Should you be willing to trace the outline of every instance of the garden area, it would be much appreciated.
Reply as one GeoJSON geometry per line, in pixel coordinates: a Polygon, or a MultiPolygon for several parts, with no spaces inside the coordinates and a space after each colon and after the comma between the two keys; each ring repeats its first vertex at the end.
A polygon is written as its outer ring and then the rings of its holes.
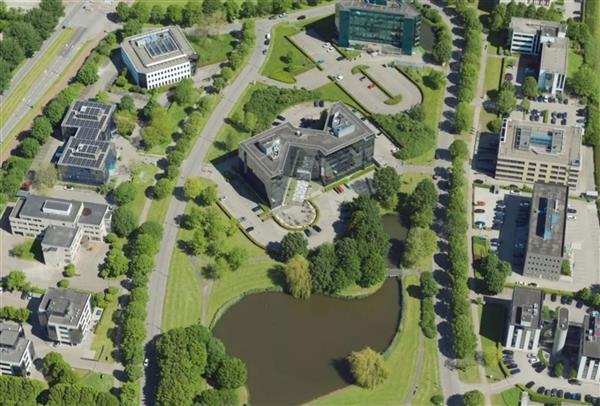
{"type": "Polygon", "coordinates": [[[222,35],[210,36],[188,36],[187,38],[193,48],[197,53],[199,58],[197,67],[200,67],[226,61],[229,53],[233,51],[236,40],[231,33],[220,34],[222,35]]]}

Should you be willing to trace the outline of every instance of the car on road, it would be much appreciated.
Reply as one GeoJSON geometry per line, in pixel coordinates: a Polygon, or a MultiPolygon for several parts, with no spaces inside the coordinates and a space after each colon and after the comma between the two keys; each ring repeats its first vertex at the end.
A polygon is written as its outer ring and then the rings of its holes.
{"type": "Polygon", "coordinates": [[[306,19],[306,15],[299,15],[301,16],[297,17],[297,20],[302,20],[306,19]]]}
{"type": "Polygon", "coordinates": [[[147,358],[145,358],[143,364],[144,367],[148,367],[149,363],[149,359],[147,358]]]}
{"type": "Polygon", "coordinates": [[[249,233],[253,231],[254,229],[254,227],[252,226],[248,227],[244,230],[249,233]]]}
{"type": "Polygon", "coordinates": [[[251,211],[256,213],[257,212],[261,210],[261,207],[257,205],[258,206],[253,207],[251,210],[251,211]]]}
{"type": "Polygon", "coordinates": [[[485,213],[485,210],[483,209],[477,209],[473,210],[473,212],[478,214],[483,213],[485,213]]]}

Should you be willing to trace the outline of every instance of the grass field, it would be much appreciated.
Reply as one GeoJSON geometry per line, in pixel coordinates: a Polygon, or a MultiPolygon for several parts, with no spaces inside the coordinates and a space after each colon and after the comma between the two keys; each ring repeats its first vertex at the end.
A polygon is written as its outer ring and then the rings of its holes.
{"type": "Polygon", "coordinates": [[[579,54],[575,53],[573,49],[569,49],[568,57],[568,61],[567,68],[568,66],[567,79],[572,78],[575,73],[583,63],[583,56],[579,54]]]}
{"type": "Polygon", "coordinates": [[[480,377],[479,370],[478,366],[474,360],[473,363],[463,370],[459,368],[459,379],[464,383],[480,383],[480,377]]]}
{"type": "Polygon", "coordinates": [[[130,208],[137,217],[142,213],[147,197],[145,192],[148,187],[154,184],[155,181],[154,176],[159,170],[156,166],[148,164],[143,164],[138,167],[136,172],[133,177],[132,181],[136,188],[136,196],[134,200],[126,205],[126,206],[130,208]]]}
{"type": "MultiPolygon", "coordinates": [[[[330,406],[341,405],[399,405],[404,404],[412,388],[413,382],[413,374],[415,370],[420,329],[418,325],[419,321],[419,299],[411,296],[407,292],[411,287],[415,288],[419,285],[418,276],[410,275],[403,278],[403,300],[402,319],[399,333],[385,355],[385,361],[390,373],[386,381],[379,386],[371,390],[364,389],[354,385],[343,388],[317,399],[309,404],[330,406]]],[[[428,370],[424,368],[424,373],[428,370]]]]}
{"type": "Polygon", "coordinates": [[[171,200],[169,197],[159,200],[152,200],[146,219],[146,221],[155,221],[161,224],[163,223],[171,200]]]}
{"type": "Polygon", "coordinates": [[[110,362],[113,358],[113,354],[115,350],[114,343],[112,337],[115,331],[116,325],[113,319],[114,314],[118,307],[118,303],[116,300],[111,303],[105,308],[102,316],[96,328],[92,344],[92,348],[96,353],[96,359],[102,362],[110,362]]]}
{"type": "Polygon", "coordinates": [[[369,112],[365,110],[363,106],[359,105],[337,82],[331,82],[316,89],[321,95],[321,98],[326,101],[340,101],[350,106],[355,108],[363,114],[365,115],[369,115],[369,112]]]}
{"type": "Polygon", "coordinates": [[[113,378],[111,375],[99,373],[81,369],[75,369],[76,374],[80,377],[79,385],[90,387],[98,391],[104,392],[108,392],[112,389],[113,385],[113,378]]]}
{"type": "Polygon", "coordinates": [[[188,38],[192,46],[197,53],[199,58],[198,65],[199,67],[220,62],[227,60],[228,55],[234,48],[235,39],[231,33],[227,33],[212,37],[199,37],[195,38],[189,37],[188,38]]]}
{"type": "Polygon", "coordinates": [[[417,405],[429,405],[431,397],[438,394],[442,394],[442,390],[440,380],[438,358],[438,348],[436,339],[432,339],[424,338],[424,354],[422,371],[419,380],[417,391],[412,401],[412,404],[417,405]]]}
{"type": "Polygon", "coordinates": [[[520,402],[521,391],[517,388],[510,388],[498,394],[493,394],[491,398],[493,406],[519,406],[520,402]]]}
{"type": "Polygon", "coordinates": [[[421,180],[425,179],[430,178],[430,174],[420,173],[405,173],[399,176],[401,180],[400,193],[403,194],[411,194],[414,190],[416,186],[421,180]]]}
{"type": "Polygon", "coordinates": [[[275,25],[271,32],[272,36],[267,59],[261,69],[261,74],[272,79],[286,83],[296,83],[295,76],[314,68],[315,64],[298,49],[287,37],[292,36],[301,30],[297,25],[286,23],[275,25]]]}
{"type": "Polygon", "coordinates": [[[502,58],[494,57],[487,57],[486,60],[485,76],[484,81],[484,94],[491,98],[492,95],[490,93],[495,91],[499,89],[502,72],[502,58]]]}
{"type": "Polygon", "coordinates": [[[472,245],[473,255],[474,259],[486,257],[488,255],[489,247],[489,243],[487,239],[473,235],[472,240],[472,245]]]}
{"type": "MultiPolygon", "coordinates": [[[[500,320],[504,320],[505,314],[504,308],[499,304],[486,303],[483,307],[481,313],[481,320],[479,333],[483,351],[496,351],[496,354],[499,354],[498,349],[498,343],[501,341],[503,333],[503,325],[497,321],[500,320]]],[[[495,381],[504,377],[504,376],[499,365],[500,359],[498,359],[498,363],[494,365],[485,365],[486,375],[489,376],[493,376],[495,381]]]]}
{"type": "Polygon", "coordinates": [[[54,60],[61,50],[63,50],[65,44],[70,40],[74,33],[73,29],[66,27],[58,36],[55,40],[49,47],[39,60],[16,86],[0,107],[0,123],[5,123],[30,89],[43,72],[47,69],[48,65],[54,60]]]}

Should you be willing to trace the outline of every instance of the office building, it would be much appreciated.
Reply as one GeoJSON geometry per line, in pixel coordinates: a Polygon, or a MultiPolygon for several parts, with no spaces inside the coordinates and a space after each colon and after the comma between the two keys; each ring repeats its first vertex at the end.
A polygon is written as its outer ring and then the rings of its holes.
{"type": "Polygon", "coordinates": [[[112,139],[116,132],[113,125],[113,117],[115,109],[115,104],[106,104],[85,100],[80,100],[72,103],[61,125],[62,135],[66,141],[57,163],[57,170],[62,181],[98,185],[108,182],[110,176],[116,169],[117,154],[112,139]]]}
{"type": "Polygon", "coordinates": [[[338,44],[343,47],[350,47],[380,51],[386,53],[412,55],[420,44],[421,19],[420,12],[411,4],[402,0],[341,0],[336,6],[335,20],[338,33],[338,44]]]}
{"type": "Polygon", "coordinates": [[[315,128],[297,128],[286,122],[242,142],[239,147],[238,154],[241,164],[241,171],[253,186],[259,195],[265,199],[272,208],[285,204],[300,204],[306,199],[311,182],[317,182],[322,185],[328,185],[370,165],[373,161],[374,143],[374,133],[347,107],[341,103],[337,103],[328,110],[323,123],[315,128]]]}
{"type": "Polygon", "coordinates": [[[193,76],[198,57],[182,31],[178,26],[168,26],[123,39],[121,46],[121,56],[135,82],[142,87],[151,89],[176,83],[185,78],[193,76]]]}
{"type": "Polygon", "coordinates": [[[585,315],[584,317],[580,342],[578,361],[577,379],[600,383],[600,312],[595,311],[590,315],[585,315]]]}
{"type": "Polygon", "coordinates": [[[81,343],[88,329],[91,318],[91,294],[80,292],[74,290],[50,287],[46,291],[42,299],[38,309],[38,319],[40,324],[44,329],[49,339],[55,341],[66,344],[75,345],[81,343]]]}
{"type": "Polygon", "coordinates": [[[543,182],[567,185],[572,188],[576,188],[582,166],[581,145],[583,131],[581,127],[565,126],[559,126],[535,122],[506,119],[501,130],[495,173],[497,179],[531,184],[537,182],[543,182]]]}
{"type": "Polygon", "coordinates": [[[539,20],[517,17],[512,17],[509,28],[510,48],[511,52],[536,55],[540,54],[543,44],[553,42],[558,38],[566,38],[566,29],[565,25],[558,22],[539,20]]]}
{"type": "Polygon", "coordinates": [[[51,225],[45,231],[41,242],[41,246],[45,264],[55,267],[63,267],[68,264],[76,261],[83,233],[82,227],[66,227],[51,225]]]}
{"type": "Polygon", "coordinates": [[[533,195],[530,207],[530,214],[527,247],[523,272],[523,276],[538,277],[551,280],[559,280],[564,251],[564,242],[566,222],[566,212],[568,205],[568,188],[560,185],[543,183],[536,183],[534,186],[533,195]]]}
{"type": "Polygon", "coordinates": [[[553,360],[560,355],[565,346],[567,338],[569,326],[569,313],[567,307],[560,307],[557,312],[556,323],[554,334],[553,345],[551,355],[553,360]]]}
{"type": "Polygon", "coordinates": [[[566,81],[568,58],[569,41],[565,38],[558,38],[552,42],[547,42],[542,45],[539,73],[538,76],[538,87],[541,92],[553,94],[563,93],[566,81]]]}
{"type": "Polygon", "coordinates": [[[25,376],[29,375],[35,354],[33,344],[30,340],[26,339],[23,328],[20,324],[4,321],[0,321],[0,374],[4,375],[25,376]]]}
{"type": "Polygon", "coordinates": [[[505,344],[506,349],[519,350],[533,352],[537,351],[542,328],[542,318],[541,313],[543,305],[544,295],[544,291],[523,287],[514,287],[509,318],[509,324],[505,344]]]}

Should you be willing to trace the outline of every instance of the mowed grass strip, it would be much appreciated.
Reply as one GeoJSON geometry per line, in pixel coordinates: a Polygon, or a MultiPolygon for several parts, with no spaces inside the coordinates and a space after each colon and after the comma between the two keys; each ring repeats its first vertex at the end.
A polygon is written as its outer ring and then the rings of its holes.
{"type": "Polygon", "coordinates": [[[442,394],[442,390],[440,381],[437,340],[423,337],[424,348],[423,363],[417,391],[412,401],[412,404],[417,405],[426,405],[430,404],[430,399],[435,395],[442,394]]]}
{"type": "Polygon", "coordinates": [[[197,53],[199,58],[198,67],[213,64],[227,60],[228,54],[233,51],[234,47],[233,45],[236,40],[231,33],[220,34],[222,35],[200,37],[189,37],[187,38],[194,49],[197,53]]]}
{"type": "Polygon", "coordinates": [[[347,405],[403,405],[412,389],[413,377],[416,367],[419,336],[421,332],[419,326],[420,300],[408,294],[409,289],[418,289],[419,283],[418,277],[414,275],[408,275],[403,280],[403,299],[402,318],[400,330],[393,343],[386,353],[385,361],[390,373],[385,382],[372,390],[364,389],[354,385],[335,391],[328,395],[321,397],[310,403],[312,405],[322,405],[326,406],[347,405]]]}
{"type": "Polygon", "coordinates": [[[50,63],[59,53],[74,34],[73,28],[65,28],[58,36],[55,40],[49,47],[39,60],[30,70],[0,106],[0,122],[3,126],[8,119],[33,85],[48,67],[50,63]]]}
{"type": "Polygon", "coordinates": [[[96,352],[97,359],[102,362],[109,362],[113,359],[114,345],[112,337],[115,331],[116,325],[113,319],[114,314],[118,307],[118,301],[116,300],[113,302],[109,303],[107,307],[105,308],[101,318],[96,328],[91,348],[96,352]]]}
{"type": "MultiPolygon", "coordinates": [[[[287,37],[292,36],[301,31],[298,26],[284,23],[276,25],[272,30],[272,35],[269,47],[268,57],[261,69],[261,74],[272,79],[286,83],[292,84],[296,82],[295,76],[307,71],[316,65],[300,51],[287,37]]],[[[257,39],[258,42],[263,39],[257,39]]]]}

